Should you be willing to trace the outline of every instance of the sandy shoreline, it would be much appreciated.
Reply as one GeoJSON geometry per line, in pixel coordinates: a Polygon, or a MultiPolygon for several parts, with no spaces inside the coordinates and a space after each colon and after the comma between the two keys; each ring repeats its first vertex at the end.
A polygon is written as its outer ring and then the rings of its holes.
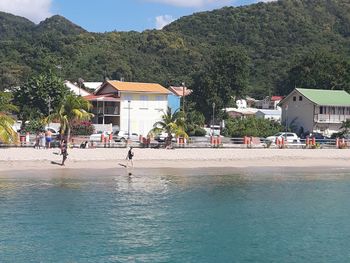
{"type": "MultiPolygon", "coordinates": [[[[325,167],[350,168],[350,149],[241,149],[176,149],[172,150],[160,149],[134,149],[135,154],[134,163],[134,168],[202,168],[211,167],[215,168],[226,167],[238,168],[257,167],[309,167],[320,168],[325,167]]],[[[59,154],[59,149],[53,149],[41,150],[30,148],[9,148],[7,149],[0,149],[0,171],[31,170],[72,169],[110,169],[121,168],[120,164],[125,164],[125,160],[127,149],[70,149],[65,168],[57,164],[61,162],[61,157],[59,154]]]]}

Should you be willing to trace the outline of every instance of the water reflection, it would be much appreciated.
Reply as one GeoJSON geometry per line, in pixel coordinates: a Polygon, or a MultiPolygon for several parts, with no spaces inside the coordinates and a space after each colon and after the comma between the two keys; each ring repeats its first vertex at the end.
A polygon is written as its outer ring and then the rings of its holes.
{"type": "Polygon", "coordinates": [[[130,177],[124,170],[90,171],[81,171],[58,173],[47,176],[17,176],[0,178],[0,257],[2,262],[269,262],[315,262],[315,253],[326,261],[346,262],[349,227],[350,205],[347,201],[350,190],[350,175],[344,171],[337,175],[330,172],[306,174],[270,171],[266,174],[247,170],[243,174],[233,170],[231,174],[219,175],[207,170],[134,170],[130,177]]]}

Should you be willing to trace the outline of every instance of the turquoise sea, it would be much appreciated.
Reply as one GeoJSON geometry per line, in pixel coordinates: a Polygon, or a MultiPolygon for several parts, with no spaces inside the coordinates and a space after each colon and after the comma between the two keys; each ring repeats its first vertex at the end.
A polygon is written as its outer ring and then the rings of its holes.
{"type": "Polygon", "coordinates": [[[346,262],[350,262],[350,172],[341,169],[315,170],[281,168],[277,169],[256,169],[236,170],[232,169],[134,170],[130,177],[125,170],[85,170],[77,171],[66,169],[48,172],[29,171],[25,172],[0,173],[0,262],[178,262],[346,262]]]}

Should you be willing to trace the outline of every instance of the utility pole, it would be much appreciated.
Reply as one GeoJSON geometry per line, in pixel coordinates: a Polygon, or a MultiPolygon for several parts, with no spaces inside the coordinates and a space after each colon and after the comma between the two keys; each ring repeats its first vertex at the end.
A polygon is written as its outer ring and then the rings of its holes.
{"type": "Polygon", "coordinates": [[[84,79],[80,78],[78,79],[79,89],[79,96],[81,96],[81,87],[84,82],[84,79]]]}
{"type": "Polygon", "coordinates": [[[183,97],[183,106],[182,104],[183,108],[183,110],[182,108],[184,115],[185,113],[185,97],[186,93],[185,90],[186,92],[186,87],[184,82],[182,83],[183,97]]]}
{"type": "MultiPolygon", "coordinates": [[[[51,104],[52,100],[50,96],[48,96],[48,114],[49,116],[52,110],[51,107],[51,104]]],[[[48,123],[48,128],[50,124],[51,123],[48,123]]]]}
{"type": "Polygon", "coordinates": [[[131,102],[132,101],[128,100],[128,141],[130,138],[130,106],[131,102]]]}
{"type": "Polygon", "coordinates": [[[214,136],[214,128],[215,114],[215,102],[213,102],[212,105],[213,110],[212,115],[212,136],[214,136]]]}

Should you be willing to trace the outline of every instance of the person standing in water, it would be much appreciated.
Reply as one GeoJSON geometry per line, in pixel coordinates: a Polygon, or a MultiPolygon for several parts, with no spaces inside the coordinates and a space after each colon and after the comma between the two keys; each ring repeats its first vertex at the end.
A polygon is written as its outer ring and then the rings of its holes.
{"type": "Polygon", "coordinates": [[[134,152],[132,151],[133,147],[132,148],[131,146],[129,150],[126,158],[127,162],[127,168],[130,160],[132,166],[133,168],[133,161],[132,159],[134,155],[134,152]]]}
{"type": "Polygon", "coordinates": [[[67,142],[64,140],[62,140],[61,144],[61,148],[62,162],[61,164],[63,167],[66,160],[68,155],[67,148],[67,142]]]}

